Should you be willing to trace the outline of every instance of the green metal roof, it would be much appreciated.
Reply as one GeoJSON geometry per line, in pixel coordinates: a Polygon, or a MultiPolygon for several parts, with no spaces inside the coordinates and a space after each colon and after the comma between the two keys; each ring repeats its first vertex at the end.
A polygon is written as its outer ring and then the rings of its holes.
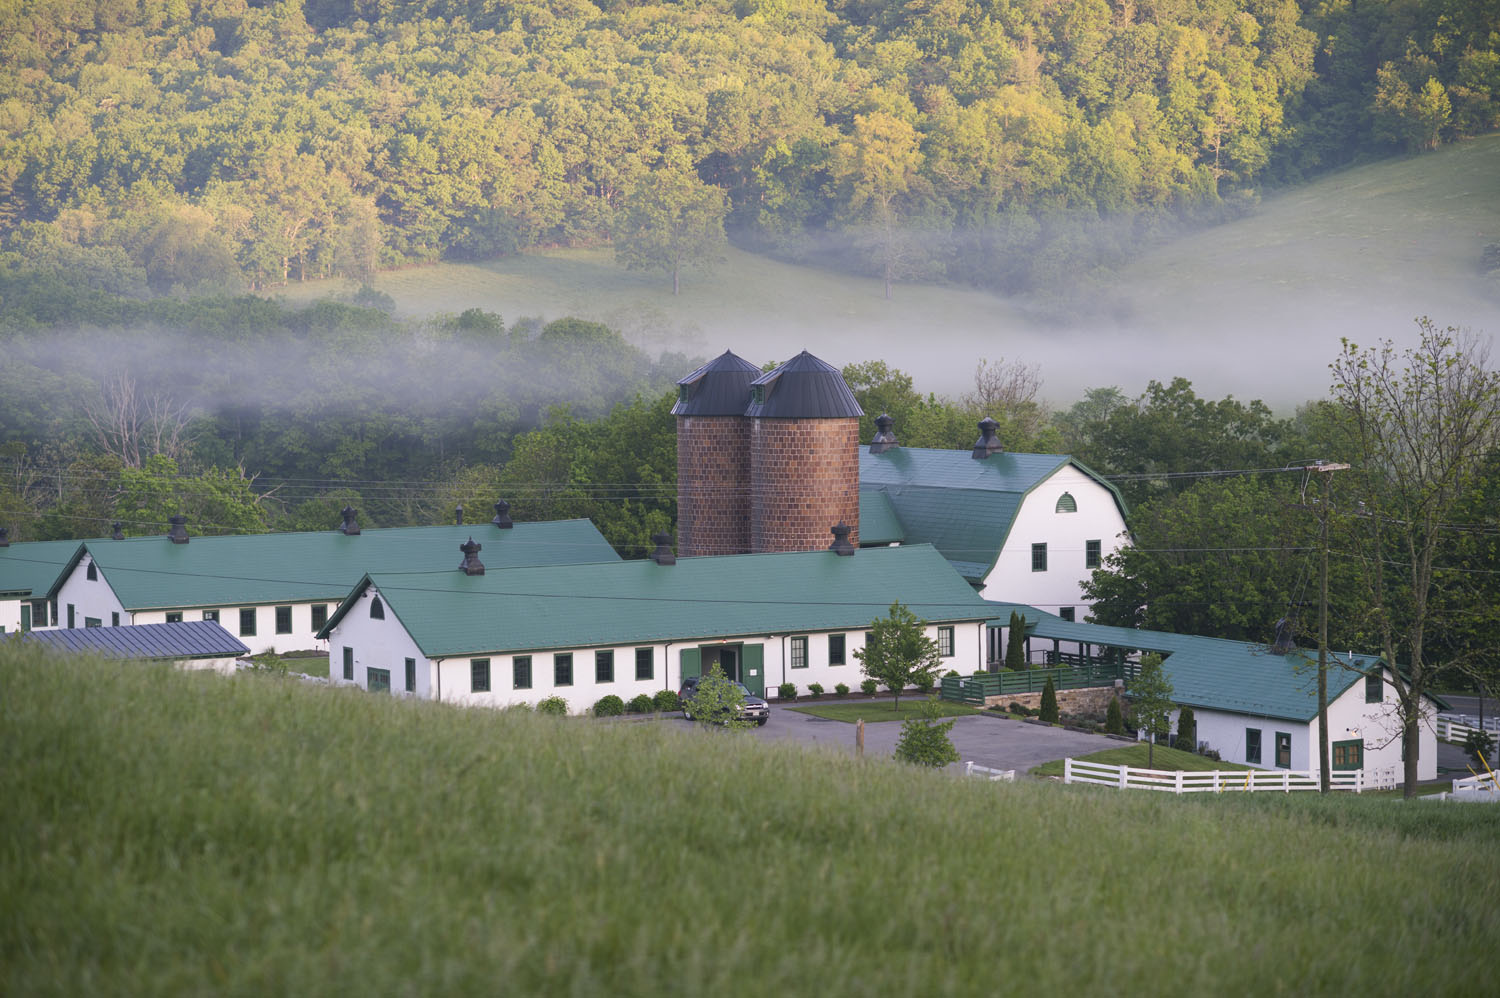
{"type": "MultiPolygon", "coordinates": [[[[860,484],[862,501],[867,493],[884,494],[904,530],[905,541],[933,544],[969,581],[980,582],[994,567],[1025,495],[1054,473],[1071,464],[1109,489],[1124,517],[1125,506],[1117,489],[1068,455],[1001,453],[976,461],[969,451],[897,447],[879,454],[860,451],[860,484]]],[[[861,541],[865,541],[862,504],[861,541]]]]}
{"type": "Polygon", "coordinates": [[[620,560],[590,520],[572,520],[517,524],[510,530],[483,524],[375,529],[350,536],[337,531],[196,537],[186,544],[173,544],[163,536],[91,541],[84,545],[124,607],[130,611],[184,607],[214,607],[343,599],[364,574],[378,572],[422,572],[456,569],[463,557],[458,547],[471,537],[483,547],[478,556],[488,569],[620,560]]]}
{"type": "Polygon", "coordinates": [[[902,542],[905,538],[905,532],[884,491],[861,489],[859,499],[859,538],[861,544],[881,545],[902,542]]]}
{"type": "Polygon", "coordinates": [[[865,549],[848,558],[827,551],[684,558],[667,567],[648,560],[490,572],[470,577],[456,570],[423,574],[370,574],[334,613],[321,635],[327,636],[371,583],[428,658],[709,638],[767,636],[801,632],[865,629],[897,599],[928,621],[978,621],[989,617],[989,608],[931,546],[919,545],[865,549]]]}
{"type": "Polygon", "coordinates": [[[39,599],[47,594],[83,543],[78,540],[13,542],[8,547],[0,548],[0,593],[12,597],[32,596],[39,599]]]}
{"type": "MultiPolygon", "coordinates": [[[[1264,644],[1068,621],[1034,607],[1018,604],[992,602],[994,627],[1007,625],[1012,611],[1025,615],[1029,637],[1119,647],[1164,654],[1163,671],[1173,686],[1172,701],[1180,705],[1307,723],[1316,717],[1316,650],[1298,649],[1284,656],[1272,654],[1264,644]]],[[[1381,663],[1378,656],[1329,653],[1328,692],[1330,701],[1341,695],[1362,678],[1361,672],[1381,663]]]]}

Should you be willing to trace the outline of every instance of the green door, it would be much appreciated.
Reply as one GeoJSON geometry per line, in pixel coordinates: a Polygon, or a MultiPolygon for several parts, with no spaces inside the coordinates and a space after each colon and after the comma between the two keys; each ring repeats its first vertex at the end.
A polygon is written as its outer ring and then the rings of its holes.
{"type": "Polygon", "coordinates": [[[680,666],[679,689],[683,680],[697,677],[701,675],[701,654],[700,649],[696,648],[683,648],[680,653],[680,666]]]}
{"type": "Polygon", "coordinates": [[[22,601],[20,605],[21,616],[20,617],[20,628],[22,632],[29,632],[32,628],[32,614],[30,602],[22,601]]]}
{"type": "Polygon", "coordinates": [[[765,688],[763,660],[763,645],[757,644],[747,644],[742,646],[741,661],[741,681],[754,695],[763,697],[765,688]]]}

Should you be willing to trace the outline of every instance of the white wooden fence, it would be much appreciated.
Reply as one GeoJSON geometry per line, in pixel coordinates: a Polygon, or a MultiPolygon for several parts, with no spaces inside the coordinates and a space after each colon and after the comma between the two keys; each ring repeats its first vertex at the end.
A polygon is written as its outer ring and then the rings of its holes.
{"type": "Polygon", "coordinates": [[[1003,770],[987,767],[968,761],[965,767],[965,775],[985,779],[992,782],[1015,782],[1015,769],[1003,770]]]}
{"type": "MultiPolygon", "coordinates": [[[[1435,732],[1439,739],[1457,743],[1463,743],[1470,732],[1479,731],[1477,718],[1464,715],[1440,715],[1434,720],[1435,732]]],[[[1485,718],[1483,729],[1495,737],[1500,733],[1500,718],[1485,718]]]]}
{"type": "Polygon", "coordinates": [[[1452,792],[1456,794],[1462,792],[1500,794],[1500,775],[1492,772],[1452,780],[1452,792]]]}
{"type": "MultiPolygon", "coordinates": [[[[1122,788],[1147,789],[1174,793],[1288,791],[1320,790],[1318,775],[1311,772],[1246,770],[1222,771],[1167,771],[1107,765],[1068,758],[1065,762],[1064,782],[1070,784],[1092,784],[1122,788]]],[[[1360,791],[1387,785],[1384,774],[1371,775],[1361,771],[1338,771],[1330,775],[1330,789],[1360,791]]]]}

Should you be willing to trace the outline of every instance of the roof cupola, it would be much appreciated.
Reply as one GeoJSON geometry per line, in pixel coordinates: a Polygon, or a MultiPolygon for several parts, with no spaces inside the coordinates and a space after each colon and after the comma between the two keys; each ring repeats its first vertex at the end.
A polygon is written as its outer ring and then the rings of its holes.
{"type": "Polygon", "coordinates": [[[656,546],[655,550],[649,555],[649,559],[660,565],[667,566],[675,565],[676,559],[671,546],[672,536],[664,531],[652,535],[651,540],[656,546]]]}
{"type": "Polygon", "coordinates": [[[351,506],[346,506],[341,510],[342,524],[339,531],[346,535],[358,535],[362,532],[356,518],[357,510],[351,506]]]}
{"type": "Polygon", "coordinates": [[[185,527],[186,519],[185,515],[174,515],[169,518],[171,525],[167,535],[170,542],[176,544],[189,544],[189,536],[185,527]]]}
{"type": "Polygon", "coordinates": [[[876,432],[869,449],[870,454],[879,454],[900,446],[892,429],[894,422],[893,418],[887,414],[882,414],[875,419],[876,432]]]}
{"type": "Polygon", "coordinates": [[[828,549],[837,555],[843,557],[853,556],[857,550],[849,539],[851,528],[842,521],[830,528],[835,539],[828,549]]]}
{"type": "Polygon", "coordinates": [[[458,568],[468,576],[485,575],[485,567],[478,558],[478,552],[482,549],[482,545],[476,543],[471,536],[466,543],[459,546],[465,557],[458,568]]]}
{"type": "Polygon", "coordinates": [[[500,500],[493,505],[497,515],[490,521],[492,525],[499,529],[511,529],[515,526],[509,514],[510,504],[504,500],[500,500]]]}
{"type": "Polygon", "coordinates": [[[977,424],[981,435],[974,445],[971,456],[977,460],[984,460],[994,454],[1003,453],[1004,449],[997,435],[998,424],[993,418],[987,417],[977,424]]]}

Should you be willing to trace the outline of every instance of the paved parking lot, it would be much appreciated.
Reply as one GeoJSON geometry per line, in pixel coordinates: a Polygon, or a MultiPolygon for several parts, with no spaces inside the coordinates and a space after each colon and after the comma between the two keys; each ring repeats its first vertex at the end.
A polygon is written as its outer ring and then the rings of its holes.
{"type": "MultiPolygon", "coordinates": [[[[1125,744],[1115,739],[995,717],[969,716],[957,718],[950,736],[962,762],[970,761],[993,768],[1017,770],[1018,777],[1033,767],[1052,760],[1081,755],[1125,744]]],[[[855,749],[855,724],[815,718],[772,702],[769,722],[754,730],[758,737],[771,740],[789,740],[823,745],[853,753],[855,749]]],[[[901,722],[865,723],[866,755],[891,757],[901,730],[901,722]]],[[[874,707],[883,701],[864,701],[874,707]]]]}

